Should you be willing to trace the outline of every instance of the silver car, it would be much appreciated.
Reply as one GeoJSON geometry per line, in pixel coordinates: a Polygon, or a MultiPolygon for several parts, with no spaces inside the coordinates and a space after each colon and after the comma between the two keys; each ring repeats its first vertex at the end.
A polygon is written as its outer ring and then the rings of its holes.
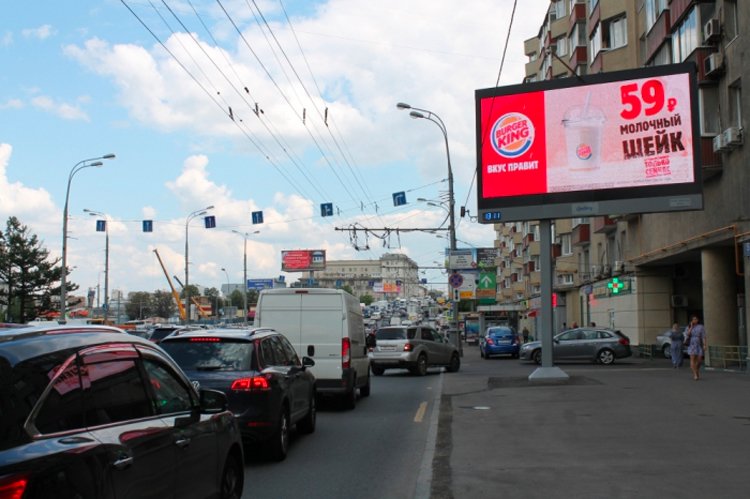
{"type": "Polygon", "coordinates": [[[378,329],[376,333],[376,345],[369,353],[372,373],[377,376],[382,375],[386,369],[395,368],[407,368],[412,374],[422,376],[426,374],[428,367],[439,366],[446,366],[449,372],[457,372],[460,367],[460,357],[456,346],[433,328],[425,326],[391,326],[378,329]]]}
{"type": "MultiPolygon", "coordinates": [[[[632,355],[629,338],[619,331],[605,328],[577,328],[556,334],[553,339],[553,360],[590,360],[607,365],[612,364],[616,359],[628,357],[632,355]]],[[[523,344],[520,354],[521,360],[532,360],[540,365],[542,353],[540,340],[523,344]]]]}

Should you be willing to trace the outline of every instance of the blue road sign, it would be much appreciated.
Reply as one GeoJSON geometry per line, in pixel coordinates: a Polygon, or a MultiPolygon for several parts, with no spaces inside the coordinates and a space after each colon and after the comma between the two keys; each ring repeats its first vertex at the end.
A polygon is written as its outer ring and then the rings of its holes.
{"type": "Polygon", "coordinates": [[[153,232],[153,221],[151,220],[143,220],[142,225],[142,231],[145,232],[153,232]]]}
{"type": "Polygon", "coordinates": [[[407,204],[405,192],[401,191],[402,192],[397,192],[392,194],[393,198],[393,202],[394,206],[399,206],[407,204]]]}
{"type": "Polygon", "coordinates": [[[264,222],[263,217],[263,212],[261,211],[256,211],[251,213],[252,223],[255,224],[261,224],[264,222]]]}
{"type": "Polygon", "coordinates": [[[98,232],[102,232],[106,231],[106,220],[97,220],[96,223],[96,231],[98,232]]]}
{"type": "Polygon", "coordinates": [[[460,273],[454,272],[449,278],[449,283],[451,287],[456,288],[456,289],[461,287],[464,281],[463,277],[460,273]]]}
{"type": "Polygon", "coordinates": [[[321,211],[321,217],[332,216],[333,214],[333,204],[331,203],[321,203],[320,207],[321,211]]]}
{"type": "Polygon", "coordinates": [[[215,216],[206,216],[204,219],[204,224],[206,229],[215,228],[216,226],[216,221],[215,216]]]}
{"type": "Polygon", "coordinates": [[[259,290],[273,287],[273,279],[248,279],[247,284],[247,289],[252,290],[259,290]]]}

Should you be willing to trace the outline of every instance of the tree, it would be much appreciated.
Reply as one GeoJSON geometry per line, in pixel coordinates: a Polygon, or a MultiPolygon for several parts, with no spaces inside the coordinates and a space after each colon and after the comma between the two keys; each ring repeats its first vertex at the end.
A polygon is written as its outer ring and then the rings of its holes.
{"type": "Polygon", "coordinates": [[[339,288],[346,292],[353,295],[353,291],[350,285],[344,285],[339,288]]]}
{"type": "Polygon", "coordinates": [[[172,293],[162,290],[158,290],[153,293],[152,298],[153,315],[167,319],[173,316],[176,311],[176,305],[172,293]]]}
{"type": "Polygon", "coordinates": [[[244,295],[241,290],[236,289],[230,294],[229,298],[232,306],[234,306],[241,310],[244,305],[244,295]]]}
{"type": "Polygon", "coordinates": [[[180,296],[184,301],[186,289],[189,289],[190,291],[190,296],[193,297],[197,298],[201,295],[200,291],[198,287],[192,284],[190,284],[185,288],[184,286],[180,294],[180,296]]]}
{"type": "Polygon", "coordinates": [[[141,319],[153,315],[153,298],[150,292],[138,291],[140,292],[130,292],[128,295],[128,301],[125,308],[126,313],[129,319],[141,319]]]}
{"type": "Polygon", "coordinates": [[[204,295],[210,299],[214,313],[214,315],[218,315],[218,311],[223,305],[223,301],[220,296],[220,291],[216,288],[212,287],[208,288],[204,291],[204,295]]]}
{"type": "MultiPolygon", "coordinates": [[[[49,260],[49,250],[42,246],[36,235],[29,232],[28,227],[21,224],[16,217],[12,216],[7,219],[5,231],[0,233],[0,282],[4,282],[5,286],[0,288],[0,304],[6,307],[6,320],[20,322],[35,318],[43,312],[53,310],[52,297],[60,294],[61,267],[57,265],[60,259],[49,260]]],[[[68,291],[79,289],[75,283],[67,282],[68,291]]]]}
{"type": "Polygon", "coordinates": [[[372,304],[374,300],[374,297],[369,294],[364,294],[359,297],[360,304],[361,303],[362,303],[366,306],[368,306],[372,304]]]}

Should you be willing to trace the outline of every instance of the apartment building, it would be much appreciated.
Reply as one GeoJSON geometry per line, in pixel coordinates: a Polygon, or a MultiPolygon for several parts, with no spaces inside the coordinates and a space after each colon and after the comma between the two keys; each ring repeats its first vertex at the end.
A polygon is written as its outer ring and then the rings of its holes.
{"type": "Polygon", "coordinates": [[[368,294],[377,299],[401,297],[405,298],[420,297],[426,296],[427,290],[418,279],[418,264],[404,254],[388,253],[376,260],[327,260],[325,271],[314,271],[313,277],[318,286],[332,288],[349,286],[355,296],[368,294]]]}
{"type": "MultiPolygon", "coordinates": [[[[750,78],[743,57],[748,48],[748,36],[741,30],[750,24],[750,2],[736,0],[552,0],[537,36],[524,42],[524,52],[528,57],[524,82],[589,75],[595,73],[690,61],[698,68],[700,138],[704,196],[704,211],[621,215],[555,220],[553,224],[553,251],[555,307],[554,328],[593,322],[622,329],[635,344],[649,344],[674,321],[686,325],[689,314],[698,313],[704,320],[712,345],[746,345],[747,304],[743,249],[750,230],[749,148],[743,146],[743,114],[749,107],[742,95],[742,80],[750,78]]],[[[497,303],[517,310],[531,327],[538,324],[534,317],[539,308],[538,223],[496,223],[496,245],[499,249],[497,303]]]]}

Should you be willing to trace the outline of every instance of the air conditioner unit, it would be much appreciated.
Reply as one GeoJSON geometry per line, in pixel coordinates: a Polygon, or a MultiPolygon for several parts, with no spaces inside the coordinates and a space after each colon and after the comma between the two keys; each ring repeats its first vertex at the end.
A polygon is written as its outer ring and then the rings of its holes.
{"type": "Polygon", "coordinates": [[[720,133],[713,138],[713,152],[721,152],[729,150],[730,148],[726,142],[723,133],[720,133]]]}
{"type": "Polygon", "coordinates": [[[728,149],[733,148],[743,143],[742,129],[735,127],[729,127],[721,134],[723,137],[723,141],[728,149]]]}
{"type": "Polygon", "coordinates": [[[704,40],[706,44],[713,44],[717,43],[720,39],[721,35],[721,25],[719,19],[715,18],[711,18],[708,22],[706,22],[703,28],[703,34],[704,40]]]}
{"type": "Polygon", "coordinates": [[[593,279],[597,279],[601,278],[601,269],[598,265],[595,265],[591,266],[591,278],[593,279]]]}
{"type": "Polygon", "coordinates": [[[671,298],[671,306],[674,308],[687,308],[688,306],[688,300],[686,296],[684,295],[672,295],[671,298]]]}
{"type": "Polygon", "coordinates": [[[610,265],[606,264],[602,266],[602,273],[604,277],[608,277],[611,276],[612,272],[612,269],[610,265]]]}
{"type": "Polygon", "coordinates": [[[624,272],[625,265],[625,261],[616,261],[614,262],[613,271],[614,275],[618,275],[624,272]]]}
{"type": "Polygon", "coordinates": [[[714,76],[719,75],[721,71],[723,66],[723,58],[721,53],[717,52],[711,54],[704,59],[704,72],[705,76],[714,76]]]}

